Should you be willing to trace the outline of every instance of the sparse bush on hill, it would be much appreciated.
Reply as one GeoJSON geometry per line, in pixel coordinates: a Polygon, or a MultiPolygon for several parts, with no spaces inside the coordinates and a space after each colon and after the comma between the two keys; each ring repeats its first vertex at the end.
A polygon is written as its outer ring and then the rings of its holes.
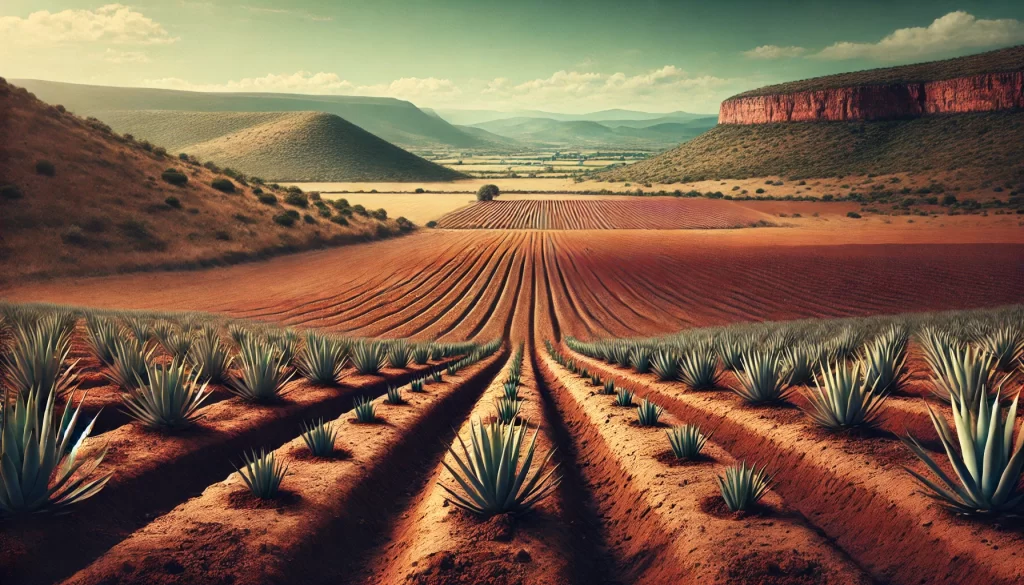
{"type": "Polygon", "coordinates": [[[437,221],[431,220],[426,223],[426,227],[431,228],[436,228],[437,226],[437,221]]]}
{"type": "Polygon", "coordinates": [[[383,221],[387,219],[387,212],[384,208],[380,208],[370,213],[373,218],[383,221]]]}
{"type": "Polygon", "coordinates": [[[22,198],[23,194],[17,186],[12,184],[8,184],[0,186],[0,198],[8,199],[12,200],[22,198]]]}
{"type": "Polygon", "coordinates": [[[275,205],[279,202],[277,198],[274,194],[268,193],[262,193],[257,196],[258,201],[264,204],[269,205],[275,205]]]}
{"type": "Polygon", "coordinates": [[[343,226],[348,226],[349,222],[347,218],[343,215],[339,214],[330,218],[330,221],[336,224],[343,226]]]}
{"type": "Polygon", "coordinates": [[[310,201],[319,202],[321,201],[321,197],[320,193],[316,191],[312,191],[307,193],[308,197],[310,201]]]}
{"type": "Polygon", "coordinates": [[[330,205],[334,207],[339,210],[351,207],[347,199],[342,198],[330,201],[330,205]]]}
{"type": "Polygon", "coordinates": [[[399,217],[395,220],[400,230],[404,232],[409,231],[415,228],[415,225],[411,221],[404,217],[399,217]]]}
{"type": "Polygon", "coordinates": [[[181,209],[182,205],[180,201],[177,197],[172,196],[165,199],[165,203],[170,207],[177,209],[181,209]]]}
{"type": "Polygon", "coordinates": [[[167,248],[166,243],[152,233],[148,225],[144,222],[137,220],[127,220],[117,225],[121,234],[133,241],[135,249],[143,251],[161,251],[167,248]]]}
{"type": "Polygon", "coordinates": [[[362,216],[367,217],[370,215],[363,205],[357,204],[351,208],[356,213],[362,216]]]}
{"type": "Polygon", "coordinates": [[[317,223],[315,218],[310,214],[309,215],[308,213],[303,215],[303,220],[308,224],[313,224],[317,223]]]}
{"type": "Polygon", "coordinates": [[[61,240],[68,244],[79,245],[83,245],[88,241],[82,228],[75,224],[73,224],[66,229],[65,229],[61,235],[61,240]]]}
{"type": "Polygon", "coordinates": [[[212,181],[211,184],[212,187],[225,193],[234,193],[236,188],[234,184],[231,180],[223,178],[217,178],[212,181]]]}
{"type": "Polygon", "coordinates": [[[183,152],[178,154],[179,161],[180,160],[184,162],[189,162],[189,155],[183,152]]]}
{"type": "Polygon", "coordinates": [[[491,201],[496,197],[500,195],[500,191],[497,185],[491,184],[485,184],[480,187],[477,192],[477,201],[491,201]]]}
{"type": "Polygon", "coordinates": [[[304,208],[308,207],[309,203],[308,196],[300,191],[293,191],[289,189],[288,193],[285,197],[285,203],[304,208]]]}
{"type": "Polygon", "coordinates": [[[846,214],[847,217],[851,218],[858,219],[862,217],[859,213],[851,211],[846,214]]]}
{"type": "Polygon", "coordinates": [[[286,213],[282,213],[274,216],[274,222],[278,224],[286,227],[290,227],[294,225],[296,220],[297,219],[286,213]]]}
{"type": "Polygon", "coordinates": [[[163,181],[176,186],[181,186],[187,184],[188,180],[188,176],[174,168],[169,168],[162,172],[161,177],[163,181]]]}
{"type": "Polygon", "coordinates": [[[36,173],[42,175],[51,177],[55,175],[55,167],[53,163],[47,160],[41,159],[36,161],[35,167],[36,173]]]}

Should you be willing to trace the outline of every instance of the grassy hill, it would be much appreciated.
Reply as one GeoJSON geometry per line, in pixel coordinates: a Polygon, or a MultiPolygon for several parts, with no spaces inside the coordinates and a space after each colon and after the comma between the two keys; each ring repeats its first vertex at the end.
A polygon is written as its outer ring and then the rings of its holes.
{"type": "Polygon", "coordinates": [[[172,152],[182,152],[265,179],[280,181],[444,181],[462,177],[457,172],[427,161],[379,138],[337,116],[318,112],[210,112],[123,110],[101,113],[101,118],[116,131],[163,145],[172,152]]]}
{"type": "Polygon", "coordinates": [[[476,124],[474,127],[522,142],[543,145],[570,147],[653,148],[665,148],[693,138],[716,124],[716,118],[701,118],[685,121],[664,117],[641,121],[631,120],[619,120],[606,122],[588,121],[566,121],[543,118],[515,117],[476,124]]]}
{"type": "Polygon", "coordinates": [[[781,176],[795,178],[830,177],[853,174],[944,171],[958,169],[976,170],[995,180],[1024,180],[1024,111],[928,117],[909,120],[849,123],[842,122],[721,125],[674,149],[650,159],[603,173],[601,179],[670,183],[715,179],[733,179],[768,176],[781,176]]]}
{"type": "Polygon", "coordinates": [[[282,189],[249,183],[237,174],[231,178],[196,163],[165,154],[162,149],[118,135],[100,121],[84,119],[41,101],[0,79],[0,134],[5,138],[0,160],[0,283],[31,277],[93,274],[176,267],[193,267],[235,262],[274,254],[381,237],[403,232],[402,222],[345,211],[294,195],[287,203],[282,189]]]}
{"type": "Polygon", "coordinates": [[[1024,70],[1024,45],[951,59],[886,68],[874,69],[833,75],[767,86],[741,93],[729,99],[827,89],[856,86],[923,82],[976,75],[986,73],[1020,71],[1024,70]]]}
{"type": "Polygon", "coordinates": [[[131,88],[85,85],[36,80],[11,80],[16,84],[29,90],[46,102],[62,105],[79,115],[96,117],[105,121],[103,112],[126,110],[174,110],[204,112],[296,112],[317,111],[336,115],[389,142],[408,148],[440,146],[471,148],[490,146],[464,133],[443,119],[425,113],[409,102],[392,98],[261,93],[212,93],[143,88],[131,88]]]}

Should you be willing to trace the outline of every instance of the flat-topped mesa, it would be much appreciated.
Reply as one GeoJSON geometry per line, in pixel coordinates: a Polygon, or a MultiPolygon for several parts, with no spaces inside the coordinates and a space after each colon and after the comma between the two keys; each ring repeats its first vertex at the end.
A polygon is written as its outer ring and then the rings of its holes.
{"type": "Polygon", "coordinates": [[[935,81],[856,86],[813,90],[788,93],[735,97],[720,104],[719,124],[757,124],[781,122],[846,121],[862,121],[920,117],[930,115],[996,111],[1024,108],[1024,71],[988,73],[935,81]]]}

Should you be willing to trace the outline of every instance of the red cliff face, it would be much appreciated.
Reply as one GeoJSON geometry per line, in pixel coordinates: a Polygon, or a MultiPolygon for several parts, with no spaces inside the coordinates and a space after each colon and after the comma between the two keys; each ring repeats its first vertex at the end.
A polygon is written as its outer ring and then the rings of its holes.
{"type": "Polygon", "coordinates": [[[961,78],[921,83],[852,87],[740,98],[724,101],[720,109],[719,124],[754,124],[775,122],[876,120],[950,113],[980,112],[1019,108],[1024,108],[1024,72],[986,74],[961,78]]]}

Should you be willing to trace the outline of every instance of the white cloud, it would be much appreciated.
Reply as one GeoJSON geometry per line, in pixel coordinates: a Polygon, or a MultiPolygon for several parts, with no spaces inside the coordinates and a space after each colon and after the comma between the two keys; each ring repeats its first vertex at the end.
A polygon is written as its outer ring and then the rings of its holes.
{"type": "Polygon", "coordinates": [[[143,82],[146,86],[181,90],[223,92],[267,92],[396,97],[423,106],[473,108],[543,108],[565,111],[612,108],[687,109],[704,112],[716,111],[719,102],[738,89],[737,81],[710,76],[691,76],[678,67],[667,65],[661,68],[635,75],[571,71],[559,71],[548,77],[516,82],[506,78],[497,78],[458,85],[448,79],[407,77],[380,84],[356,84],[334,73],[301,71],[290,74],[271,74],[219,83],[200,84],[177,78],[150,79],[143,82]]]}
{"type": "Polygon", "coordinates": [[[96,43],[145,45],[173,43],[178,40],[167,32],[162,25],[130,7],[118,4],[109,4],[93,10],[83,9],[75,10],[69,9],[54,13],[44,10],[31,13],[27,17],[7,16],[0,17],[0,38],[12,45],[36,46],[69,43],[96,43]]]}
{"type": "Polygon", "coordinates": [[[148,63],[150,60],[145,52],[137,51],[119,51],[108,47],[105,52],[101,54],[101,58],[106,61],[117,64],[134,63],[148,63]]]}
{"type": "Polygon", "coordinates": [[[793,58],[801,56],[807,52],[806,48],[795,46],[763,45],[742,53],[746,56],[755,59],[770,59],[793,58]]]}
{"type": "Polygon", "coordinates": [[[917,27],[898,29],[876,43],[837,42],[813,56],[820,58],[838,60],[860,58],[883,60],[899,60],[949,52],[961,49],[976,49],[1010,45],[1024,42],[1024,23],[1014,19],[987,20],[978,18],[964,11],[955,11],[934,20],[928,27],[917,27]]]}

